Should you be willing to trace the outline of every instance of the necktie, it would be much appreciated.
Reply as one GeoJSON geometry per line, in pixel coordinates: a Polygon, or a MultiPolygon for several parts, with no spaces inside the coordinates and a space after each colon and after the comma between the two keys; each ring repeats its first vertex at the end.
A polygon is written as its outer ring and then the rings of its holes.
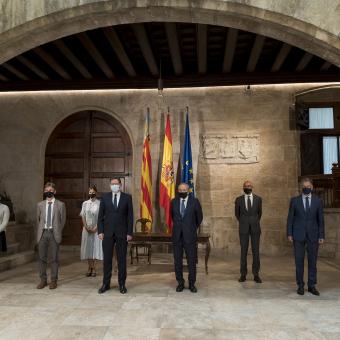
{"type": "Polygon", "coordinates": [[[48,202],[48,206],[47,219],[47,224],[46,222],[47,228],[53,227],[52,226],[52,202],[48,202]]]}
{"type": "Polygon", "coordinates": [[[185,201],[183,198],[181,201],[180,209],[180,213],[182,218],[184,217],[185,209],[185,201]]]}
{"type": "Polygon", "coordinates": [[[250,196],[248,196],[247,203],[247,210],[249,211],[251,208],[251,201],[250,196]]]}
{"type": "Polygon", "coordinates": [[[306,212],[309,212],[310,208],[309,198],[307,195],[305,198],[305,206],[306,212]]]}
{"type": "Polygon", "coordinates": [[[117,204],[117,194],[116,195],[115,193],[114,198],[113,204],[114,206],[115,211],[118,207],[117,204]]]}

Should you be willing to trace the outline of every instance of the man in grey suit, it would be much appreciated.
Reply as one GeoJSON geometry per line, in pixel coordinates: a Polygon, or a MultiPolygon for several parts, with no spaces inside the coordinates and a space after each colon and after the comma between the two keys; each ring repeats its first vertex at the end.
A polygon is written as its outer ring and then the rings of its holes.
{"type": "Polygon", "coordinates": [[[49,182],[44,185],[44,200],[38,203],[37,208],[37,236],[39,260],[40,283],[38,284],[37,289],[42,289],[47,286],[47,274],[46,272],[49,252],[50,254],[51,276],[51,281],[49,285],[50,289],[57,289],[58,271],[58,261],[59,245],[62,239],[62,233],[66,220],[66,213],[65,204],[54,197],[56,193],[56,188],[54,183],[49,182]]]}
{"type": "Polygon", "coordinates": [[[252,270],[254,277],[254,281],[258,283],[263,283],[259,276],[260,266],[259,247],[261,230],[260,225],[260,221],[262,214],[262,198],[252,193],[253,187],[253,183],[247,180],[243,185],[244,195],[237,197],[235,204],[235,215],[239,223],[239,234],[241,249],[240,271],[241,275],[238,282],[242,282],[246,281],[247,269],[247,258],[249,242],[249,238],[251,239],[251,243],[253,258],[252,270]]]}

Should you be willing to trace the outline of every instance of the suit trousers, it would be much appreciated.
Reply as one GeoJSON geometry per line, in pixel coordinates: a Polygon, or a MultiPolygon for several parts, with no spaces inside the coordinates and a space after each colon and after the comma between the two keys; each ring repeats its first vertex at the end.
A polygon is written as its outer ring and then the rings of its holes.
{"type": "Polygon", "coordinates": [[[181,235],[180,239],[173,243],[173,250],[175,270],[176,279],[178,283],[184,283],[183,274],[183,254],[184,250],[185,250],[189,272],[188,279],[190,285],[194,285],[196,281],[196,275],[197,253],[197,242],[187,243],[183,240],[183,236],[181,235]]]}
{"type": "Polygon", "coordinates": [[[38,252],[39,258],[38,262],[39,266],[39,273],[41,281],[47,282],[47,271],[48,259],[50,259],[51,275],[51,281],[58,281],[59,253],[59,244],[55,240],[53,233],[53,230],[44,230],[40,240],[38,244],[38,252]]]}
{"type": "Polygon", "coordinates": [[[127,267],[126,263],[127,247],[128,243],[126,238],[119,238],[114,235],[110,237],[104,237],[103,244],[102,242],[104,259],[103,264],[103,285],[110,286],[111,279],[112,273],[112,266],[113,250],[116,245],[116,251],[118,266],[118,282],[119,286],[125,285],[127,274],[127,267]]]}
{"type": "Polygon", "coordinates": [[[296,270],[296,282],[299,287],[304,287],[304,268],[305,250],[307,250],[308,266],[308,287],[314,287],[317,282],[317,264],[318,248],[319,246],[318,241],[311,241],[307,238],[306,240],[302,241],[298,241],[294,240],[294,250],[296,270]]]}
{"type": "Polygon", "coordinates": [[[256,276],[259,274],[260,268],[259,243],[260,245],[260,232],[254,233],[253,234],[250,230],[248,233],[239,233],[240,243],[241,248],[240,271],[240,272],[242,276],[246,276],[247,274],[247,259],[249,244],[249,237],[251,240],[251,245],[253,257],[252,270],[253,275],[256,276]]]}

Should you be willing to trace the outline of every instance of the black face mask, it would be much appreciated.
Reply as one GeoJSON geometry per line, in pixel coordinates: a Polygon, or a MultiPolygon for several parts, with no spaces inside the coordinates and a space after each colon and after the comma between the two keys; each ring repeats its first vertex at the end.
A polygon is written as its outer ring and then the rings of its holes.
{"type": "Polygon", "coordinates": [[[308,195],[312,192],[312,189],[310,188],[304,188],[302,189],[303,193],[303,194],[308,195]]]}
{"type": "Polygon", "coordinates": [[[96,196],[96,194],[94,193],[90,194],[89,193],[89,198],[95,198],[96,196]]]}
{"type": "Polygon", "coordinates": [[[252,189],[250,188],[245,188],[243,189],[245,194],[250,195],[252,193],[252,189]]]}
{"type": "Polygon", "coordinates": [[[179,195],[180,198],[185,199],[187,197],[188,193],[186,192],[180,192],[179,195]]]}
{"type": "Polygon", "coordinates": [[[44,192],[43,197],[44,195],[44,199],[49,198],[53,198],[54,197],[54,193],[49,191],[50,192],[44,192]]]}

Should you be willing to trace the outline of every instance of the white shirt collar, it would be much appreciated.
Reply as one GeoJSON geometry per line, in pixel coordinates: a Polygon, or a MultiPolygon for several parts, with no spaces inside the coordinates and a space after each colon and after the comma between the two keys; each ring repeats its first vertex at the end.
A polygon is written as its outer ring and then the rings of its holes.
{"type": "Polygon", "coordinates": [[[48,204],[48,202],[52,202],[52,206],[54,204],[56,199],[55,198],[54,196],[51,201],[48,201],[48,199],[46,199],[46,204],[48,204]]]}

